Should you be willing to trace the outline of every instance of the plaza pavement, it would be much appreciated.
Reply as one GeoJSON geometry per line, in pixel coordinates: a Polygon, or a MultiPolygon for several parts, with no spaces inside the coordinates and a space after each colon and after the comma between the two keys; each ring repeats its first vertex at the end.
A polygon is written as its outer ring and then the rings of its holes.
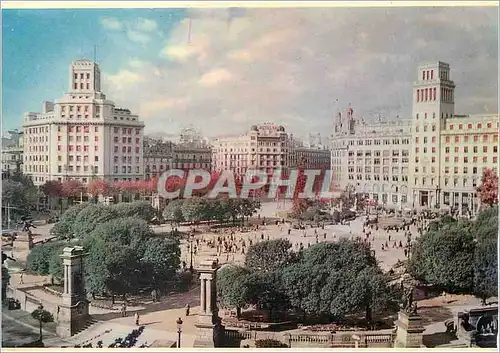
{"type": "MultiPolygon", "coordinates": [[[[196,288],[187,293],[181,293],[160,299],[159,303],[146,303],[128,306],[128,317],[121,317],[117,304],[114,310],[91,307],[90,312],[99,322],[83,332],[69,340],[73,345],[91,342],[95,345],[101,339],[106,347],[118,337],[124,337],[135,328],[133,313],[137,310],[140,314],[140,324],[146,327],[136,346],[146,343],[151,345],[154,341],[173,342],[177,340],[176,319],[181,316],[183,320],[182,347],[192,347],[196,335],[195,323],[199,300],[199,289],[196,288]],[[191,316],[185,317],[185,306],[188,302],[191,307],[191,316]]],[[[446,304],[443,298],[436,298],[418,303],[429,317],[424,335],[444,331],[444,321],[452,317],[454,312],[479,306],[479,301],[471,296],[459,296],[458,299],[448,296],[446,304]]],[[[313,229],[307,229],[304,236],[304,230],[292,230],[288,236],[288,225],[274,225],[259,226],[259,231],[235,234],[236,241],[243,239],[251,239],[255,242],[260,241],[261,234],[264,233],[264,240],[270,239],[287,238],[293,245],[295,250],[301,242],[306,249],[308,244],[313,245],[317,242],[313,229]]],[[[382,268],[388,270],[399,260],[404,260],[404,249],[392,248],[392,242],[407,242],[403,232],[391,232],[391,241],[387,250],[382,251],[381,247],[388,239],[388,233],[380,228],[378,231],[372,230],[370,241],[382,268]]],[[[342,238],[354,238],[362,235],[362,228],[364,217],[359,217],[348,225],[329,225],[323,230],[318,227],[318,241],[332,242],[342,238]]],[[[20,273],[12,273],[11,284],[15,287],[21,287],[36,283],[41,283],[48,280],[41,276],[23,275],[23,284],[19,283],[20,273]]],[[[277,207],[276,203],[263,203],[260,213],[260,219],[276,217],[278,212],[284,211],[283,202],[277,207]]],[[[210,249],[201,241],[197,253],[194,258],[195,266],[203,261],[216,256],[216,249],[210,249]]],[[[244,263],[244,256],[240,253],[231,253],[227,262],[227,254],[223,253],[218,257],[220,263],[244,263]]],[[[49,232],[52,225],[43,225],[34,230],[34,242],[51,237],[49,232]]],[[[181,241],[181,259],[189,266],[189,254],[186,241],[181,241]]],[[[201,234],[197,233],[195,238],[215,239],[222,234],[207,233],[201,234]]],[[[156,233],[170,232],[172,228],[168,225],[153,227],[156,233]]],[[[51,301],[51,295],[41,290],[36,290],[34,294],[51,301]]],[[[416,228],[410,227],[414,240],[416,237],[416,228]]],[[[190,227],[181,227],[180,231],[188,231],[190,227]]],[[[26,255],[13,253],[14,258],[26,255]]]]}

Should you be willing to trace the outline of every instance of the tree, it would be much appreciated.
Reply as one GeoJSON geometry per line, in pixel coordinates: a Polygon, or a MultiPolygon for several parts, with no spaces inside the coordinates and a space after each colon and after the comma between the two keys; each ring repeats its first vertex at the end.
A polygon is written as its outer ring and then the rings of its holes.
{"type": "Polygon", "coordinates": [[[227,308],[236,308],[238,319],[241,315],[241,308],[250,302],[251,293],[249,291],[249,287],[246,282],[249,272],[246,268],[234,265],[230,265],[222,268],[218,271],[217,278],[217,296],[222,307],[227,308]]]}
{"type": "Polygon", "coordinates": [[[81,203],[83,204],[74,205],[68,208],[61,216],[57,222],[52,229],[55,235],[60,239],[73,239],[73,225],[79,213],[89,205],[86,203],[81,203]]]}
{"type": "Polygon", "coordinates": [[[121,203],[113,206],[113,208],[116,212],[118,217],[132,217],[141,219],[150,222],[153,218],[155,216],[156,212],[150,202],[144,201],[135,201],[131,203],[121,203]]]}
{"type": "Polygon", "coordinates": [[[248,303],[255,305],[259,308],[267,310],[269,314],[269,318],[273,320],[277,312],[289,309],[290,303],[285,291],[284,291],[279,271],[271,272],[255,271],[257,272],[250,272],[244,283],[249,294],[248,303]]]}
{"type": "Polygon", "coordinates": [[[415,278],[429,284],[432,284],[450,293],[471,293],[473,286],[473,268],[474,246],[474,237],[470,230],[470,223],[463,221],[442,226],[439,230],[431,230],[427,232],[418,239],[412,250],[412,254],[409,264],[409,270],[415,278]]]}
{"type": "Polygon", "coordinates": [[[481,184],[477,189],[479,193],[479,197],[482,204],[490,206],[497,205],[498,203],[498,176],[493,169],[486,169],[483,174],[481,184]]]}
{"type": "Polygon", "coordinates": [[[44,309],[43,305],[40,304],[38,308],[34,310],[31,314],[32,317],[38,321],[39,321],[39,341],[42,342],[42,323],[46,323],[55,321],[54,320],[53,316],[51,313],[44,309]]]}
{"type": "Polygon", "coordinates": [[[57,256],[61,253],[61,249],[65,246],[61,243],[56,243],[48,242],[50,243],[41,244],[36,246],[32,249],[28,255],[27,260],[27,269],[35,274],[42,275],[48,275],[50,272],[50,262],[52,257],[57,256]]]}
{"type": "MultiPolygon", "coordinates": [[[[53,180],[49,180],[43,184],[41,188],[42,192],[51,200],[62,197],[63,196],[63,192],[62,183],[59,181],[53,180]]],[[[52,202],[49,203],[52,204],[52,202]]]]}
{"type": "Polygon", "coordinates": [[[90,204],[81,210],[76,216],[72,225],[71,229],[72,233],[70,239],[73,237],[77,238],[82,239],[89,235],[97,226],[105,222],[117,217],[117,213],[113,207],[114,206],[110,206],[101,204],[90,204]]]}
{"type": "Polygon", "coordinates": [[[28,214],[33,203],[29,201],[29,197],[26,190],[24,185],[20,182],[15,181],[7,179],[3,181],[2,186],[2,205],[10,207],[10,215],[11,219],[20,217],[28,214]]]}
{"type": "Polygon", "coordinates": [[[105,180],[101,179],[94,179],[89,182],[87,186],[87,192],[95,198],[96,198],[100,195],[104,196],[105,197],[110,195],[111,193],[111,188],[110,186],[105,180]]]}
{"type": "Polygon", "coordinates": [[[137,218],[113,218],[97,225],[92,231],[88,237],[91,238],[109,243],[113,243],[132,247],[139,258],[141,258],[147,246],[147,242],[148,238],[155,237],[156,235],[145,221],[137,218]]]}
{"type": "Polygon", "coordinates": [[[114,242],[107,242],[99,239],[93,238],[91,244],[88,248],[88,255],[85,259],[86,267],[86,282],[87,291],[93,295],[98,294],[111,294],[114,302],[114,295],[122,295],[133,292],[137,289],[139,267],[139,263],[134,248],[114,242]]]}
{"type": "Polygon", "coordinates": [[[148,277],[148,282],[152,283],[154,287],[163,290],[165,289],[165,284],[174,278],[180,265],[180,257],[181,253],[178,240],[172,238],[166,237],[164,238],[151,238],[147,240],[144,254],[141,259],[141,265],[143,269],[141,278],[148,277]]]}
{"type": "Polygon", "coordinates": [[[286,266],[293,262],[295,255],[292,250],[292,244],[286,239],[274,239],[253,244],[253,245],[249,247],[245,260],[245,267],[252,271],[273,272],[286,266]]]}
{"type": "Polygon", "coordinates": [[[208,203],[206,199],[198,198],[192,198],[190,199],[186,199],[182,204],[182,210],[183,216],[186,221],[197,222],[209,219],[208,211],[209,211],[208,203]]]}
{"type": "Polygon", "coordinates": [[[169,221],[172,223],[180,223],[184,221],[184,219],[182,211],[182,205],[184,201],[185,200],[181,200],[177,199],[178,200],[173,200],[169,201],[163,212],[163,215],[164,219],[169,221]]]}
{"type": "Polygon", "coordinates": [[[282,284],[292,306],[305,314],[310,313],[326,315],[332,318],[341,318],[350,313],[364,312],[368,320],[372,320],[373,311],[389,305],[390,289],[378,266],[375,258],[366,244],[352,240],[343,239],[336,243],[331,243],[316,244],[303,251],[300,260],[288,266],[281,271],[282,284]]]}
{"type": "Polygon", "coordinates": [[[62,191],[63,195],[69,199],[70,203],[71,204],[72,204],[74,199],[82,194],[84,190],[83,184],[79,181],[78,180],[70,179],[71,180],[66,180],[62,182],[62,191]]]}
{"type": "Polygon", "coordinates": [[[498,257],[497,253],[498,237],[498,205],[487,209],[479,213],[477,218],[472,225],[472,232],[475,236],[474,267],[474,285],[473,294],[482,300],[482,304],[486,304],[486,300],[491,297],[497,295],[498,291],[497,271],[498,267],[498,257]]]}

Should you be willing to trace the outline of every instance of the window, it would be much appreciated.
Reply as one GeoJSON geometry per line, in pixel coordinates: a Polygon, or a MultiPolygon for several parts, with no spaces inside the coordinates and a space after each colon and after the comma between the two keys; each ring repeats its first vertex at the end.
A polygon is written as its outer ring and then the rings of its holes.
{"type": "Polygon", "coordinates": [[[94,148],[95,151],[98,151],[98,145],[95,145],[94,148]]]}
{"type": "Polygon", "coordinates": [[[457,153],[459,152],[459,147],[457,146],[455,147],[454,148],[454,152],[457,153]]]}
{"type": "Polygon", "coordinates": [[[436,148],[434,147],[432,147],[432,153],[435,153],[436,152],[436,148]]]}
{"type": "Polygon", "coordinates": [[[416,147],[415,150],[416,153],[419,153],[419,147],[416,147]]]}
{"type": "Polygon", "coordinates": [[[436,138],[434,135],[432,138],[432,143],[435,143],[436,142],[436,138]]]}
{"type": "Polygon", "coordinates": [[[97,141],[99,140],[98,136],[95,136],[94,140],[97,141]]]}
{"type": "Polygon", "coordinates": [[[460,141],[460,136],[455,136],[455,139],[454,140],[456,143],[460,141]]]}
{"type": "Polygon", "coordinates": [[[419,137],[416,137],[415,140],[416,143],[419,143],[419,137]]]}
{"type": "Polygon", "coordinates": [[[474,142],[478,142],[479,140],[479,136],[478,135],[474,135],[474,142]]]}
{"type": "Polygon", "coordinates": [[[96,131],[94,132],[98,132],[99,130],[97,126],[96,126],[94,130],[96,131]]]}
{"type": "Polygon", "coordinates": [[[494,156],[493,159],[493,163],[495,163],[496,165],[497,161],[497,156],[494,156]]]}
{"type": "Polygon", "coordinates": [[[492,124],[491,123],[487,123],[487,128],[491,128],[492,126],[492,124]]]}
{"type": "Polygon", "coordinates": [[[464,163],[468,163],[468,158],[466,155],[464,158],[464,163]]]}
{"type": "Polygon", "coordinates": [[[61,145],[58,145],[57,148],[58,151],[61,151],[62,147],[61,149],[61,145]]]}
{"type": "Polygon", "coordinates": [[[459,124],[459,129],[461,130],[463,128],[463,124],[459,124]]]}
{"type": "Polygon", "coordinates": [[[445,141],[447,143],[451,142],[450,141],[450,136],[446,136],[445,141]]]}
{"type": "Polygon", "coordinates": [[[493,147],[493,152],[496,153],[498,152],[498,146],[496,145],[494,146],[493,147]]]}
{"type": "Polygon", "coordinates": [[[464,153],[468,153],[468,146],[464,146],[464,153]]]}
{"type": "Polygon", "coordinates": [[[496,142],[497,144],[498,140],[498,134],[495,134],[493,137],[494,142],[496,142]]]}
{"type": "MultiPolygon", "coordinates": [[[[433,78],[434,74],[433,76],[434,72],[435,71],[431,70],[431,79],[433,79],[433,78]]],[[[434,89],[435,91],[435,88],[434,89]]]]}
{"type": "Polygon", "coordinates": [[[459,161],[459,157],[455,156],[454,158],[454,162],[457,163],[459,161]]]}
{"type": "MultiPolygon", "coordinates": [[[[431,163],[435,163],[435,157],[432,157],[431,161],[433,162],[431,163]]],[[[433,152],[434,152],[434,151],[433,150],[433,152]]]]}
{"type": "Polygon", "coordinates": [[[483,153],[487,153],[488,149],[488,146],[483,146],[483,153]]]}
{"type": "Polygon", "coordinates": [[[417,89],[417,102],[421,101],[419,99],[420,91],[421,90],[417,89]]]}
{"type": "Polygon", "coordinates": [[[482,124],[480,123],[477,124],[477,129],[481,129],[482,128],[482,124]]]}
{"type": "MultiPolygon", "coordinates": [[[[136,147],[135,150],[136,153],[139,153],[140,148],[138,147],[136,147]]],[[[130,147],[129,148],[130,150],[130,147]]]]}
{"type": "Polygon", "coordinates": [[[453,130],[454,125],[452,124],[450,124],[449,127],[450,130],[453,130]]]}
{"type": "Polygon", "coordinates": [[[446,156],[445,158],[445,162],[449,162],[449,156],[446,156]]]}
{"type": "Polygon", "coordinates": [[[488,142],[488,135],[483,135],[483,142],[488,142]]]}
{"type": "Polygon", "coordinates": [[[488,158],[486,157],[488,156],[483,156],[483,163],[487,163],[488,158]]]}
{"type": "Polygon", "coordinates": [[[473,163],[477,163],[478,159],[477,155],[476,157],[475,155],[473,158],[473,163]]]}
{"type": "Polygon", "coordinates": [[[95,162],[98,162],[99,161],[99,157],[97,156],[95,156],[95,162]]]}
{"type": "Polygon", "coordinates": [[[467,142],[465,143],[469,142],[469,136],[464,136],[464,142],[467,142]]]}

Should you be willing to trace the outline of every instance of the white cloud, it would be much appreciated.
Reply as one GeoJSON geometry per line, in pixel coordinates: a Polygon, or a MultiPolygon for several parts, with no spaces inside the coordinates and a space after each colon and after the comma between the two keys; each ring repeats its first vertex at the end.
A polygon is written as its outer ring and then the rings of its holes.
{"type": "Polygon", "coordinates": [[[103,27],[104,28],[110,30],[120,30],[122,27],[122,23],[118,20],[116,18],[110,17],[103,17],[105,18],[101,18],[101,24],[103,27]]]}
{"type": "MultiPolygon", "coordinates": [[[[456,113],[475,113],[497,111],[498,82],[497,78],[498,16],[495,8],[364,8],[326,8],[321,9],[247,9],[229,22],[226,10],[196,10],[189,13],[192,19],[190,42],[188,44],[188,21],[182,21],[172,33],[157,57],[139,65],[131,62],[111,79],[112,84],[106,92],[110,98],[143,114],[147,131],[174,133],[185,124],[194,124],[209,136],[244,132],[253,124],[265,121],[277,121],[296,135],[319,131],[329,136],[337,98],[339,108],[344,108],[351,102],[357,116],[367,119],[376,114],[409,118],[411,114],[412,86],[418,63],[439,59],[450,64],[456,85],[456,113]]],[[[148,43],[144,38],[138,40],[134,33],[135,42],[148,43]]]]}
{"type": "Polygon", "coordinates": [[[150,32],[155,31],[157,28],[158,27],[156,21],[148,19],[143,18],[139,18],[137,24],[137,29],[141,31],[150,32]]]}
{"type": "Polygon", "coordinates": [[[143,44],[147,44],[149,41],[150,43],[151,38],[149,35],[142,32],[129,29],[127,32],[127,37],[133,42],[143,44]]]}

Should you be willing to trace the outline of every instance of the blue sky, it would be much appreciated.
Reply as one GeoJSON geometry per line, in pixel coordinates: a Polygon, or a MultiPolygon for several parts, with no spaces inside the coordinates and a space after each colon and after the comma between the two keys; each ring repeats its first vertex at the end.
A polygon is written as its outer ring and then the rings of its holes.
{"type": "Polygon", "coordinates": [[[183,9],[41,10],[3,10],[3,99],[2,104],[3,130],[19,127],[25,111],[40,111],[42,101],[59,99],[67,88],[68,67],[71,61],[83,58],[92,59],[95,44],[103,81],[103,91],[117,106],[130,109],[146,123],[146,132],[169,137],[177,136],[182,127],[194,125],[205,135],[211,137],[243,133],[253,124],[270,121],[279,123],[296,136],[304,137],[310,132],[329,136],[332,130],[332,118],[337,109],[345,109],[351,102],[355,118],[369,120],[374,117],[411,119],[412,110],[412,87],[419,63],[442,61],[449,63],[456,86],[456,114],[498,113],[498,7],[353,8],[225,9],[183,9]]]}
{"type": "Polygon", "coordinates": [[[116,18],[122,21],[136,21],[140,18],[154,20],[157,24],[158,29],[166,38],[173,27],[184,15],[184,9],[164,9],[158,10],[150,9],[115,9],[111,10],[2,10],[2,81],[3,98],[2,111],[4,131],[17,127],[21,124],[23,113],[29,111],[40,111],[43,100],[52,100],[61,97],[67,87],[67,69],[71,61],[83,58],[94,59],[94,45],[96,45],[97,58],[102,71],[115,74],[121,66],[132,57],[139,59],[149,58],[157,54],[164,42],[152,43],[146,47],[133,45],[119,36],[107,36],[107,30],[102,24],[102,20],[108,18],[116,18]]]}

